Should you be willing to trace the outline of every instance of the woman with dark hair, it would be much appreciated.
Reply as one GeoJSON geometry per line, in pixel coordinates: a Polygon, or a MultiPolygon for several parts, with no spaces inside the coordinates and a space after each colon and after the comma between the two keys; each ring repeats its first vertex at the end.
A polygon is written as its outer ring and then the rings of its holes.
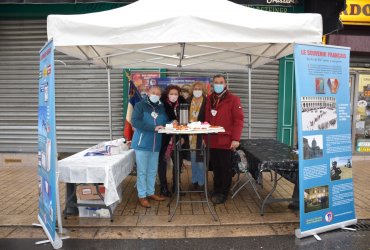
{"type": "MultiPolygon", "coordinates": [[[[158,174],[160,182],[160,194],[164,196],[170,197],[171,193],[168,188],[167,180],[166,176],[167,168],[167,159],[166,155],[171,155],[172,160],[174,163],[173,150],[176,142],[172,142],[172,135],[163,134],[161,150],[160,149],[159,157],[158,174]]],[[[180,104],[187,102],[180,94],[181,90],[179,86],[173,85],[169,85],[166,89],[162,95],[161,100],[164,105],[165,111],[170,121],[174,122],[174,124],[178,123],[179,121],[180,104]]],[[[172,191],[176,190],[175,183],[175,165],[173,168],[173,186],[172,191]]],[[[183,158],[183,154],[180,154],[179,162],[182,164],[183,158]]],[[[180,167],[181,170],[181,164],[180,167]]]]}

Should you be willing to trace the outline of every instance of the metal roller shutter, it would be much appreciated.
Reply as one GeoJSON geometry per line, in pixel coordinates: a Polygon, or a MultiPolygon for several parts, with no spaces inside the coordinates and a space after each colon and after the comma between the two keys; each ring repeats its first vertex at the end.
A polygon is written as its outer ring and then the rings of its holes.
{"type": "Polygon", "coordinates": [[[368,56],[351,55],[350,58],[350,67],[353,68],[370,68],[370,57],[368,56]]]}
{"type": "MultiPolygon", "coordinates": [[[[277,138],[277,120],[278,98],[278,85],[279,65],[277,61],[252,70],[252,131],[251,138],[277,138]]],[[[245,117],[242,139],[248,139],[248,73],[240,73],[230,72],[225,74],[227,75],[230,90],[235,94],[240,97],[242,104],[245,117]]],[[[172,70],[171,69],[167,71],[167,76],[195,76],[211,77],[219,72],[180,71],[172,70]]]]}
{"type": "MultiPolygon", "coordinates": [[[[39,51],[46,41],[46,20],[0,20],[0,152],[37,152],[37,120],[39,51]]],[[[76,152],[86,148],[109,138],[108,98],[107,75],[106,70],[56,52],[55,58],[56,72],[56,111],[58,152],[76,152]]],[[[122,70],[111,70],[112,122],[113,138],[121,137],[123,128],[122,109],[123,90],[122,85],[122,70]]]]}

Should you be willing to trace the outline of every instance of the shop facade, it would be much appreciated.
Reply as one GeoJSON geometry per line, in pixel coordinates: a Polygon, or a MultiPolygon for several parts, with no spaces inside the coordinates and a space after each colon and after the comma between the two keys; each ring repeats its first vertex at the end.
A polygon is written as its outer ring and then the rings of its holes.
{"type": "Polygon", "coordinates": [[[347,0],[347,9],[340,15],[345,28],[339,32],[328,35],[326,39],[327,44],[340,46],[351,47],[350,70],[350,82],[349,84],[351,96],[352,134],[353,146],[353,153],[356,155],[370,155],[370,69],[370,3],[366,1],[347,0]]]}

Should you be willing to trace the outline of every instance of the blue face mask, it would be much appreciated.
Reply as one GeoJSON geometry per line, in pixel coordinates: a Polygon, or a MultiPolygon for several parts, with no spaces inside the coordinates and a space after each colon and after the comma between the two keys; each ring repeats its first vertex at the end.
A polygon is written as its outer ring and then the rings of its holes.
{"type": "Polygon", "coordinates": [[[156,95],[150,95],[149,98],[152,103],[157,103],[159,101],[160,97],[156,95]]]}
{"type": "Polygon", "coordinates": [[[224,89],[224,85],[222,84],[214,84],[213,86],[214,92],[218,94],[222,93],[224,89]]]}

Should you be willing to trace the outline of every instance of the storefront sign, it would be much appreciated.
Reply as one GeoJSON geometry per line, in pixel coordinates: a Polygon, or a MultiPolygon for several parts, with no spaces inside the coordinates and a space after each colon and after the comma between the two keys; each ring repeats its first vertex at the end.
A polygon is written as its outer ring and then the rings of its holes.
{"type": "Polygon", "coordinates": [[[56,232],[57,204],[57,182],[56,175],[57,161],[56,138],[55,113],[55,78],[54,74],[55,70],[54,65],[54,46],[52,40],[41,49],[40,54],[39,83],[38,93],[39,97],[38,106],[38,176],[39,180],[38,184],[39,198],[39,209],[38,218],[46,234],[54,247],[55,248],[61,247],[61,241],[56,232]]]}
{"type": "Polygon", "coordinates": [[[350,97],[348,84],[349,80],[349,59],[350,53],[349,49],[319,45],[303,45],[297,44],[294,51],[296,84],[299,156],[299,181],[300,203],[300,229],[295,232],[299,238],[338,228],[356,223],[354,204],[352,172],[352,152],[351,129],[350,97]]]}
{"type": "Polygon", "coordinates": [[[347,0],[346,3],[347,4],[346,9],[341,13],[340,17],[344,24],[351,25],[370,25],[370,2],[367,0],[347,0]]]}
{"type": "Polygon", "coordinates": [[[239,1],[238,3],[245,4],[246,6],[266,11],[274,12],[291,13],[299,13],[304,12],[304,9],[303,0],[247,0],[243,1],[239,1]]]}

